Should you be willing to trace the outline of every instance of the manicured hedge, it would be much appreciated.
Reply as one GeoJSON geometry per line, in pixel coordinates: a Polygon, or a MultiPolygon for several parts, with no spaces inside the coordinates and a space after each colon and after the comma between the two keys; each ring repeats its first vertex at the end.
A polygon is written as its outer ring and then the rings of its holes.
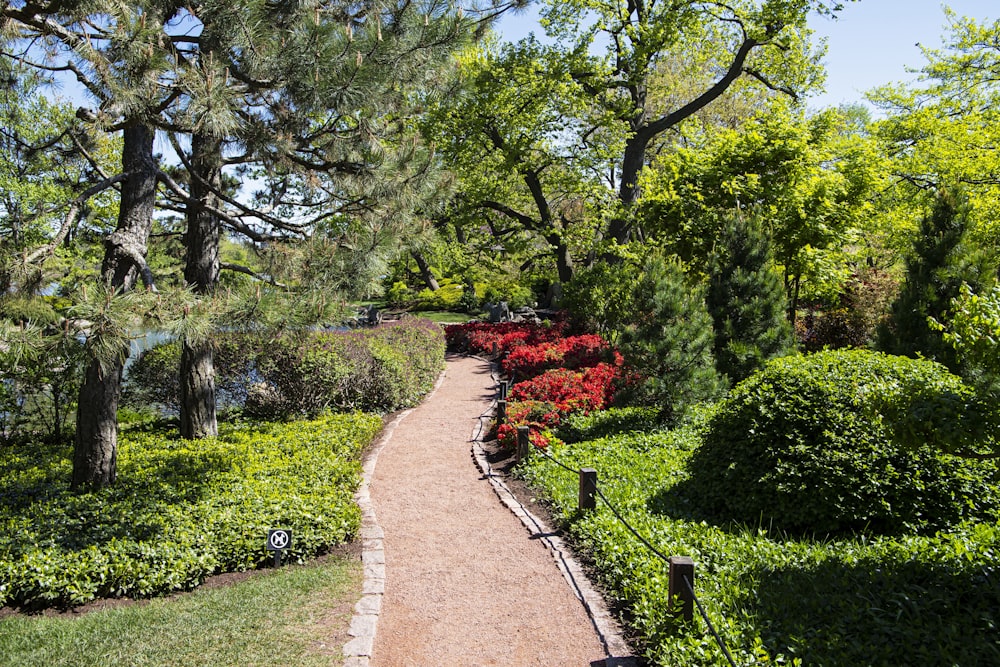
{"type": "Polygon", "coordinates": [[[776,360],[732,390],[711,422],[702,447],[691,461],[692,491],[709,517],[765,525],[801,533],[825,534],[861,531],[871,534],[940,530],[964,520],[995,516],[1000,500],[996,491],[997,467],[994,462],[981,462],[945,455],[937,439],[950,442],[964,419],[963,407],[975,408],[973,392],[938,363],[859,350],[839,350],[776,360]]]}
{"type": "MultiPolygon", "coordinates": [[[[598,471],[598,485],[619,513],[663,554],[691,557],[695,562],[695,587],[699,599],[738,665],[760,664],[913,667],[1000,664],[1000,586],[995,554],[1000,553],[1000,526],[996,521],[960,523],[933,535],[849,536],[834,540],[790,536],[764,527],[707,522],[690,493],[689,459],[700,443],[702,426],[687,426],[670,432],[632,433],[568,445],[554,441],[547,452],[572,468],[593,467],[598,471]]],[[[673,667],[705,667],[730,665],[697,612],[691,625],[678,621],[668,607],[668,566],[640,543],[601,501],[596,512],[577,511],[578,477],[541,456],[532,456],[520,469],[542,498],[549,498],[561,525],[568,530],[577,548],[588,554],[611,601],[619,605],[649,664],[673,667]]]]}
{"type": "Polygon", "coordinates": [[[212,573],[256,568],[270,559],[264,545],[268,528],[291,528],[294,540],[288,558],[303,560],[353,538],[360,524],[360,512],[352,497],[360,479],[360,454],[382,427],[379,416],[354,413],[328,416],[309,422],[247,426],[221,425],[219,438],[193,442],[156,432],[124,432],[120,439],[118,484],[99,492],[75,494],[68,492],[71,452],[43,445],[17,446],[0,451],[0,603],[33,607],[76,605],[101,597],[156,595],[195,587],[212,573]]]}
{"type": "MultiPolygon", "coordinates": [[[[445,339],[441,327],[427,320],[408,318],[400,322],[382,325],[376,328],[347,331],[297,331],[271,337],[242,333],[220,333],[215,340],[216,352],[217,386],[223,399],[243,408],[248,416],[261,419],[313,417],[325,410],[387,412],[415,405],[433,386],[444,366],[445,339]]],[[[146,352],[130,369],[127,396],[130,404],[153,401],[171,407],[177,405],[177,362],[179,355],[177,343],[168,343],[146,352]]]]}

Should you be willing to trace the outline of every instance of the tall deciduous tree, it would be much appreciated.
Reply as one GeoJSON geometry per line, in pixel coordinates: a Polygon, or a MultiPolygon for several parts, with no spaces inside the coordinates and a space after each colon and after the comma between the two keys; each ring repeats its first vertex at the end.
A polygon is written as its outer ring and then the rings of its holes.
{"type": "Polygon", "coordinates": [[[459,174],[461,198],[457,200],[451,214],[475,220],[492,219],[497,243],[504,245],[507,237],[527,233],[549,251],[561,283],[572,279],[575,259],[589,251],[599,231],[600,212],[611,204],[608,166],[623,144],[624,137],[613,137],[601,110],[588,101],[572,78],[568,63],[555,52],[529,38],[516,45],[484,48],[468,54],[462,61],[458,91],[440,100],[427,126],[430,133],[442,146],[449,164],[459,174]]]}
{"type": "Polygon", "coordinates": [[[572,63],[573,77],[613,118],[628,138],[617,161],[617,192],[622,211],[611,218],[606,237],[620,243],[633,236],[635,220],[628,214],[640,196],[640,174],[649,161],[649,147],[664,133],[719,99],[742,76],[768,88],[794,96],[820,83],[815,54],[810,49],[806,19],[810,11],[831,14],[840,9],[842,3],[823,0],[741,0],[737,2],[696,2],[689,0],[568,0],[551,0],[543,13],[547,33],[563,42],[564,59],[572,63]],[[706,88],[694,90],[670,109],[654,106],[652,87],[659,63],[673,50],[686,50],[695,42],[711,54],[712,65],[720,74],[706,88]],[[603,50],[605,55],[596,57],[589,54],[603,50]]]}
{"type": "Polygon", "coordinates": [[[870,99],[886,112],[886,117],[875,125],[875,131],[889,146],[895,160],[892,173],[914,203],[912,209],[921,210],[920,203],[930,205],[940,188],[959,184],[967,194],[972,235],[982,244],[996,247],[1000,232],[1000,77],[1000,20],[980,23],[945,10],[948,32],[942,49],[922,48],[926,61],[915,84],[883,86],[869,94],[870,99]]]}
{"type": "Polygon", "coordinates": [[[770,235],[776,262],[783,269],[790,318],[793,322],[804,275],[819,283],[831,278],[821,268],[830,251],[840,253],[843,245],[864,226],[871,211],[869,199],[880,180],[878,167],[882,163],[870,142],[841,134],[842,111],[829,110],[808,119],[775,103],[769,114],[757,116],[738,130],[717,131],[702,144],[679,149],[661,158],[645,179],[647,194],[640,210],[648,233],[695,266],[703,266],[721,232],[720,224],[732,210],[745,210],[761,217],[770,235]]]}

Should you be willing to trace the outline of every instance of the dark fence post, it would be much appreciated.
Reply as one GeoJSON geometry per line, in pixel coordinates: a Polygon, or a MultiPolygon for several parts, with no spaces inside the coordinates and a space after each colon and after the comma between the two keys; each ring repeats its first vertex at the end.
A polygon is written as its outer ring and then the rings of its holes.
{"type": "Polygon", "coordinates": [[[499,384],[499,399],[506,401],[508,393],[508,389],[509,389],[507,380],[502,380],[499,384]]]}
{"type": "Polygon", "coordinates": [[[498,425],[506,423],[507,417],[507,400],[499,400],[497,404],[497,423],[498,425]]]}
{"type": "Polygon", "coordinates": [[[580,510],[585,511],[596,509],[597,471],[592,468],[582,468],[579,472],[579,487],[578,506],[580,510]]]}
{"type": "Polygon", "coordinates": [[[530,446],[529,433],[529,427],[525,426],[519,426],[517,429],[517,439],[516,460],[519,462],[528,456],[530,446]]]}
{"type": "Polygon", "coordinates": [[[669,565],[668,606],[672,609],[686,621],[693,621],[694,601],[694,562],[690,557],[673,556],[668,559],[669,565]]]}

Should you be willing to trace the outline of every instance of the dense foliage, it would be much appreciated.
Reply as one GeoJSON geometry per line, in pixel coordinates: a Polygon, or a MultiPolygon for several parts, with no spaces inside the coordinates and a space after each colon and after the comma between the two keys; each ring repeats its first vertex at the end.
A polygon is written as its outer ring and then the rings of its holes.
{"type": "Polygon", "coordinates": [[[983,286],[990,287],[996,280],[996,267],[990,255],[969,246],[968,239],[971,224],[969,207],[961,196],[943,190],[938,196],[931,212],[923,220],[906,265],[906,277],[898,296],[891,306],[890,316],[879,337],[880,348],[890,353],[912,356],[920,355],[941,362],[957,373],[959,365],[954,348],[944,342],[941,332],[931,327],[929,319],[943,320],[952,299],[958,297],[962,283],[972,284],[977,292],[983,286]]]}
{"type": "Polygon", "coordinates": [[[725,383],[715,369],[713,353],[713,322],[706,308],[702,289],[688,281],[678,261],[653,258],[647,262],[633,293],[634,319],[618,323],[620,347],[626,366],[634,371],[641,379],[632,386],[635,401],[659,406],[666,417],[681,416],[688,405],[718,395],[725,383]]]}
{"type": "Polygon", "coordinates": [[[709,284],[706,294],[706,305],[713,321],[714,335],[713,351],[717,371],[734,383],[746,378],[768,359],[788,353],[792,348],[792,333],[787,317],[787,301],[780,277],[773,266],[769,241],[759,221],[753,218],[746,219],[736,216],[723,226],[717,246],[709,261],[709,284]]]}
{"type": "Polygon", "coordinates": [[[768,526],[797,533],[823,534],[855,531],[877,534],[942,530],[968,519],[996,519],[1000,501],[996,463],[965,460],[941,453],[941,439],[953,440],[974,404],[970,390],[937,363],[863,351],[834,351],[772,361],[765,369],[734,388],[710,422],[703,443],[690,462],[691,493],[706,516],[768,526]]]}
{"type": "MultiPolygon", "coordinates": [[[[230,399],[248,415],[266,418],[313,416],[326,409],[386,412],[414,405],[433,385],[443,368],[445,337],[440,328],[427,320],[408,318],[396,323],[386,324],[376,328],[347,331],[312,331],[290,332],[263,339],[253,334],[241,333],[220,334],[216,339],[218,384],[224,398],[230,399]]],[[[127,394],[132,405],[153,401],[170,407],[176,404],[178,343],[167,343],[147,351],[131,368],[127,394]]]]}
{"type": "Polygon", "coordinates": [[[225,426],[218,438],[192,442],[154,431],[125,432],[120,450],[122,478],[115,487],[84,494],[69,493],[67,449],[44,445],[9,447],[0,451],[1,488],[0,521],[6,528],[0,540],[0,602],[30,607],[83,604],[97,597],[148,596],[193,588],[212,573],[257,568],[269,558],[264,544],[268,528],[290,528],[294,544],[287,556],[303,560],[356,536],[361,516],[352,496],[360,478],[360,453],[382,427],[378,416],[352,413],[285,425],[225,426]]]}
{"type": "MultiPolygon", "coordinates": [[[[622,517],[666,556],[690,556],[695,560],[696,594],[738,664],[869,665],[882,667],[996,664],[1000,657],[996,631],[1000,601],[995,555],[1000,547],[1000,531],[995,522],[958,523],[936,534],[889,537],[847,536],[833,541],[808,537],[791,537],[763,527],[705,523],[690,491],[689,459],[700,443],[701,427],[691,424],[668,432],[630,433],[568,445],[553,443],[548,452],[572,468],[591,467],[598,471],[600,488],[622,517]]],[[[694,624],[679,622],[668,606],[668,565],[641,544],[602,502],[594,513],[577,511],[578,477],[538,455],[523,465],[524,476],[548,499],[579,548],[585,549],[611,599],[620,605],[651,664],[667,667],[730,665],[697,613],[694,624]]]]}

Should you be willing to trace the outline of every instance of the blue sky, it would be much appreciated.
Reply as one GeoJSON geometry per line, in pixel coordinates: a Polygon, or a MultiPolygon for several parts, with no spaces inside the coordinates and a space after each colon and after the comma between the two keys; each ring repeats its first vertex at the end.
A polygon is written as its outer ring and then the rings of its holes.
{"type": "MultiPolygon", "coordinates": [[[[908,67],[917,69],[925,62],[916,43],[933,48],[941,45],[946,23],[942,3],[937,0],[861,0],[847,3],[836,21],[816,17],[809,22],[818,36],[827,38],[827,92],[812,99],[812,106],[818,107],[863,101],[865,91],[886,83],[911,80],[914,75],[906,71],[908,67]]],[[[991,21],[1000,18],[1000,2],[996,0],[953,0],[946,4],[960,15],[991,21]]],[[[521,15],[504,18],[499,27],[507,39],[516,40],[532,31],[541,34],[534,12],[530,10],[521,15]]]]}

